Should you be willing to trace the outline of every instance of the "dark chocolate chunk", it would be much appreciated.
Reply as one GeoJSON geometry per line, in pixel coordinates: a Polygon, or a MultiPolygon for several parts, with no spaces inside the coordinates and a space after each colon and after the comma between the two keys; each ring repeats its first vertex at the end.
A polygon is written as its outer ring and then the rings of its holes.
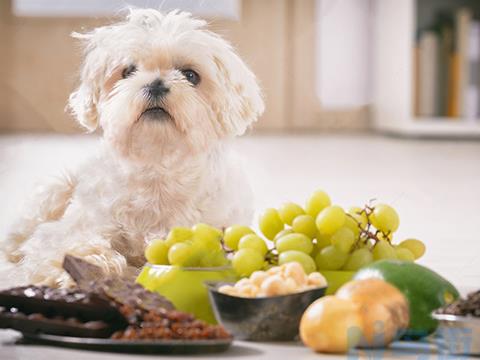
{"type": "Polygon", "coordinates": [[[0,291],[0,306],[7,308],[16,308],[20,311],[26,314],[42,314],[48,317],[60,316],[65,317],[75,317],[82,321],[101,320],[116,322],[124,321],[123,317],[109,299],[94,293],[87,293],[79,289],[57,289],[40,286],[26,286],[0,291]]]}
{"type": "Polygon", "coordinates": [[[65,255],[63,263],[63,269],[69,274],[79,287],[83,287],[82,285],[87,285],[93,281],[99,280],[103,278],[104,276],[103,270],[99,267],[84,260],[70,255],[65,255]]]}
{"type": "Polygon", "coordinates": [[[102,321],[93,321],[85,323],[80,322],[78,319],[72,318],[67,319],[57,316],[54,318],[46,318],[43,314],[33,313],[28,315],[21,312],[17,312],[13,313],[5,310],[0,312],[0,328],[10,328],[21,332],[30,334],[43,333],[54,335],[59,335],[81,337],[89,337],[106,338],[120,329],[102,321]]]}
{"type": "Polygon", "coordinates": [[[139,307],[145,310],[149,310],[163,308],[167,310],[174,310],[173,304],[164,297],[156,293],[146,290],[140,285],[130,280],[117,277],[104,277],[103,272],[101,268],[82,259],[77,258],[70,255],[66,255],[63,264],[64,268],[77,283],[82,288],[114,301],[116,303],[139,307]]]}

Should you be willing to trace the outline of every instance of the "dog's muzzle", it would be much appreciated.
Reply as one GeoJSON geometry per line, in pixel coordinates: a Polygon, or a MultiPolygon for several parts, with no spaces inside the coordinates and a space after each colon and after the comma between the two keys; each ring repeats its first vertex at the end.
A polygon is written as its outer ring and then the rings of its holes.
{"type": "Polygon", "coordinates": [[[157,79],[145,86],[144,90],[150,104],[153,105],[147,107],[141,114],[139,118],[141,120],[164,120],[170,117],[169,113],[161,106],[158,105],[162,98],[163,98],[169,93],[170,89],[165,86],[164,82],[160,79],[157,79]]]}
{"type": "Polygon", "coordinates": [[[160,79],[155,79],[152,83],[148,84],[145,88],[147,95],[150,99],[155,100],[159,99],[167,95],[170,90],[169,88],[165,86],[164,82],[160,79]]]}

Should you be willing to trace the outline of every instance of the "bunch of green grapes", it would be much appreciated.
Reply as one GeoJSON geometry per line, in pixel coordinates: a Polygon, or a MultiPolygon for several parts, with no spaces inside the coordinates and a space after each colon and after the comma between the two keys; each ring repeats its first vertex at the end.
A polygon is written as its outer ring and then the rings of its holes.
{"type": "Polygon", "coordinates": [[[157,239],[152,241],[145,250],[145,257],[149,263],[157,265],[172,265],[184,267],[211,267],[224,266],[229,264],[226,253],[222,245],[223,233],[222,231],[212,226],[206,224],[200,223],[191,228],[183,227],[173,227],[165,239],[157,239]]]}
{"type": "Polygon", "coordinates": [[[147,248],[145,254],[148,261],[153,264],[168,264],[180,266],[195,266],[206,267],[221,266],[230,264],[239,276],[246,277],[259,270],[265,270],[273,266],[295,261],[302,265],[307,274],[319,270],[345,270],[354,271],[374,261],[382,259],[398,259],[408,261],[413,261],[424,255],[425,247],[421,241],[414,239],[407,239],[396,245],[392,244],[393,236],[399,226],[399,218],[397,213],[391,206],[384,204],[368,204],[362,208],[353,206],[347,213],[339,206],[331,204],[330,197],[324,191],[318,190],[311,195],[304,207],[291,202],[285,203],[279,209],[269,208],[259,218],[259,229],[263,237],[248,226],[234,225],[222,231],[206,224],[198,224],[191,228],[177,227],[172,229],[165,240],[155,240],[147,248]]]}
{"type": "Polygon", "coordinates": [[[332,205],[328,194],[320,190],[313,193],[306,203],[304,208],[297,204],[291,202],[283,204],[279,209],[267,209],[260,218],[259,227],[266,238],[273,241],[274,245],[267,260],[271,262],[281,264],[292,261],[297,261],[302,265],[307,273],[317,270],[345,270],[354,271],[374,261],[382,259],[398,259],[408,261],[413,261],[421,257],[425,251],[424,243],[416,239],[407,239],[396,245],[392,244],[393,236],[399,226],[399,218],[397,212],[390,206],[386,204],[369,204],[362,208],[353,206],[347,213],[340,206],[332,205]]]}
{"type": "Polygon", "coordinates": [[[319,269],[326,270],[347,270],[354,271],[374,261],[382,259],[397,259],[407,261],[414,261],[425,254],[425,245],[418,239],[407,239],[397,244],[393,244],[393,236],[399,226],[399,217],[395,209],[386,204],[368,204],[362,208],[358,207],[352,207],[346,212],[340,207],[330,206],[324,209],[318,214],[316,221],[318,232],[317,243],[319,250],[315,260],[319,269]]]}

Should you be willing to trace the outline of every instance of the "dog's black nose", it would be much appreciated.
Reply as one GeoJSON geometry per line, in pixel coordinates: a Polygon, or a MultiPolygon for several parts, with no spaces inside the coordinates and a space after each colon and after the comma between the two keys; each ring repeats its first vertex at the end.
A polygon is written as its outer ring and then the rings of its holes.
{"type": "Polygon", "coordinates": [[[146,89],[149,95],[153,97],[162,97],[166,95],[169,91],[169,88],[165,86],[164,82],[160,79],[156,79],[156,80],[146,86],[146,89]]]}

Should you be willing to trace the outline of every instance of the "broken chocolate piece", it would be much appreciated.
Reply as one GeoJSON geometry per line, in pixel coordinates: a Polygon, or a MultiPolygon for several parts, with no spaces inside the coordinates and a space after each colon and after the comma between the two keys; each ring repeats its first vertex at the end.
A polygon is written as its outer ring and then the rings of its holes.
{"type": "Polygon", "coordinates": [[[97,294],[102,297],[110,299],[119,304],[123,304],[141,308],[145,310],[154,310],[162,308],[169,310],[174,310],[174,305],[164,297],[156,293],[146,290],[140,285],[129,280],[118,277],[104,277],[103,272],[101,268],[84,260],[70,255],[66,255],[63,264],[64,268],[77,283],[81,288],[97,294]]]}
{"type": "Polygon", "coordinates": [[[83,321],[104,320],[112,322],[125,321],[114,305],[110,300],[95,293],[88,293],[79,289],[74,288],[70,289],[62,289],[50,288],[43,286],[24,286],[0,291],[0,306],[7,308],[15,308],[26,314],[40,313],[48,317],[58,316],[67,317],[74,317],[83,321]]]}
{"type": "Polygon", "coordinates": [[[83,288],[82,284],[83,285],[87,285],[93,281],[101,279],[104,277],[104,273],[101,268],[82,259],[69,255],[65,255],[62,267],[72,278],[79,287],[83,288]]]}
{"type": "Polygon", "coordinates": [[[10,328],[21,332],[33,334],[38,333],[44,333],[53,335],[57,335],[81,337],[91,337],[106,338],[120,329],[116,327],[103,321],[91,321],[84,323],[75,318],[63,318],[59,316],[52,318],[45,317],[43,314],[37,313],[27,314],[17,311],[14,312],[3,309],[0,313],[0,328],[10,328]]]}

